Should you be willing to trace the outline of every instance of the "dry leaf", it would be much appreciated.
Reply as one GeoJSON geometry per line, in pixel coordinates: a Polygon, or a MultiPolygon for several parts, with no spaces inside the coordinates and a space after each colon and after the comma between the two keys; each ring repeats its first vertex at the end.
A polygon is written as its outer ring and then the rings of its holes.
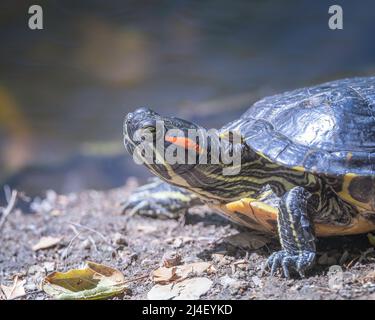
{"type": "Polygon", "coordinates": [[[206,271],[207,271],[209,274],[212,266],[212,264],[208,262],[197,262],[188,264],[185,265],[177,266],[176,274],[182,279],[184,279],[188,277],[188,276],[192,274],[196,275],[200,275],[206,271]]]}
{"type": "Polygon", "coordinates": [[[86,267],[82,269],[73,269],[63,273],[59,272],[55,272],[45,277],[41,288],[48,294],[57,299],[79,299],[92,300],[108,298],[122,293],[126,290],[125,283],[125,279],[122,273],[116,269],[100,264],[88,261],[86,267]]]}
{"type": "Polygon", "coordinates": [[[367,235],[369,241],[372,246],[375,246],[375,236],[373,234],[369,233],[367,235]]]}
{"type": "Polygon", "coordinates": [[[253,249],[255,250],[260,248],[264,246],[271,241],[270,240],[270,239],[262,235],[256,233],[248,232],[243,232],[228,237],[223,240],[225,241],[236,247],[238,247],[246,249],[253,249]]]}
{"type": "Polygon", "coordinates": [[[42,237],[36,244],[32,246],[32,250],[34,251],[51,248],[52,247],[57,245],[62,239],[62,237],[52,237],[46,236],[48,237],[42,237]]]}
{"type": "Polygon", "coordinates": [[[14,279],[13,284],[12,286],[8,286],[2,285],[0,286],[7,300],[11,300],[25,295],[24,284],[25,286],[26,280],[21,280],[16,276],[14,279]]]}
{"type": "Polygon", "coordinates": [[[207,262],[196,262],[193,263],[177,266],[170,268],[165,267],[161,267],[157,269],[152,272],[152,279],[155,283],[166,284],[172,282],[182,281],[192,274],[197,275],[201,275],[203,272],[212,273],[216,271],[213,267],[211,263],[207,262]]]}
{"type": "Polygon", "coordinates": [[[169,268],[180,265],[182,261],[182,257],[180,253],[176,252],[166,252],[163,256],[162,260],[163,266],[169,268]]]}
{"type": "Polygon", "coordinates": [[[161,285],[157,284],[148,292],[147,297],[150,300],[197,300],[210,289],[212,285],[212,281],[207,278],[202,277],[198,278],[194,278],[185,280],[175,284],[161,285]]]}
{"type": "Polygon", "coordinates": [[[154,282],[162,284],[165,284],[178,279],[178,278],[176,275],[176,267],[169,268],[165,267],[162,267],[157,269],[152,272],[152,278],[154,282]]]}

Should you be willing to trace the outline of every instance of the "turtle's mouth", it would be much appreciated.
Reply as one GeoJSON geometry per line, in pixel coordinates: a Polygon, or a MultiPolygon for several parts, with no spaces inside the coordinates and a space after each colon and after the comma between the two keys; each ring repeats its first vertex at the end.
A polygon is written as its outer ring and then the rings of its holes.
{"type": "Polygon", "coordinates": [[[161,120],[161,117],[156,113],[150,109],[145,107],[141,107],[135,111],[126,115],[123,126],[124,139],[124,143],[125,147],[130,154],[133,155],[135,149],[142,141],[141,137],[143,132],[155,133],[156,129],[156,124],[157,120],[161,120]]]}

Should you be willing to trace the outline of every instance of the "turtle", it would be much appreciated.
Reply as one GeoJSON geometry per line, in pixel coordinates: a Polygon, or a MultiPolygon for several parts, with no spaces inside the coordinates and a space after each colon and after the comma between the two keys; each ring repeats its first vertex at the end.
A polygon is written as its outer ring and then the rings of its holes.
{"type": "MultiPolygon", "coordinates": [[[[199,204],[207,204],[219,213],[244,226],[278,237],[281,246],[280,250],[272,253],[266,261],[266,267],[273,276],[276,272],[288,279],[292,275],[305,277],[307,272],[313,268],[316,262],[316,242],[318,237],[324,237],[365,233],[375,230],[375,77],[356,77],[332,81],[310,87],[306,87],[263,98],[252,105],[242,116],[218,129],[211,140],[223,138],[224,153],[239,151],[241,164],[237,174],[223,175],[223,169],[229,165],[221,160],[214,163],[171,163],[160,161],[145,163],[146,167],[157,177],[155,181],[140,187],[127,201],[124,208],[140,214],[172,218],[199,204]]],[[[139,130],[150,133],[153,140],[149,144],[155,161],[156,145],[161,142],[166,148],[172,146],[179,150],[187,151],[204,149],[210,157],[211,143],[201,143],[199,139],[192,139],[185,133],[191,129],[205,129],[195,123],[172,116],[163,116],[147,107],[142,107],[126,115],[124,122],[124,143],[127,150],[132,156],[140,145],[139,130]],[[182,129],[183,136],[172,138],[166,134],[171,129],[182,129]],[[156,129],[159,121],[163,124],[164,134],[160,134],[156,129]]]]}

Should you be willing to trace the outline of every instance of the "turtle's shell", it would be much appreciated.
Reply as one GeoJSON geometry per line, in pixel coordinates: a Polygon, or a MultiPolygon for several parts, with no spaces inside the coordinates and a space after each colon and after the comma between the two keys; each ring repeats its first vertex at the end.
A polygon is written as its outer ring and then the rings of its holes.
{"type": "Polygon", "coordinates": [[[239,129],[247,144],[256,151],[263,154],[273,161],[289,167],[302,167],[308,171],[333,176],[354,173],[358,175],[375,175],[375,76],[366,78],[355,78],[339,80],[322,84],[314,87],[304,88],[265,98],[257,102],[239,119],[226,126],[226,129],[239,129]]]}

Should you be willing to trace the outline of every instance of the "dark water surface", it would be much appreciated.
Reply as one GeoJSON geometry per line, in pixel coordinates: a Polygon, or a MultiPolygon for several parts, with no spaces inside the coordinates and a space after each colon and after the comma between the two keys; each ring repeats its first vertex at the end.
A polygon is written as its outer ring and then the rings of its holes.
{"type": "Polygon", "coordinates": [[[120,185],[131,175],[141,176],[147,174],[143,168],[135,166],[122,148],[122,120],[126,113],[142,105],[149,105],[161,113],[181,116],[209,127],[218,127],[240,115],[250,104],[263,96],[286,90],[344,77],[375,75],[375,1],[340,1],[344,11],[344,30],[331,31],[328,27],[328,6],[335,3],[324,1],[141,1],[57,0],[39,1],[44,10],[44,30],[32,31],[27,25],[29,1],[6,1],[0,2],[0,149],[0,178],[33,194],[50,187],[65,192],[87,188],[107,188],[120,185]]]}

